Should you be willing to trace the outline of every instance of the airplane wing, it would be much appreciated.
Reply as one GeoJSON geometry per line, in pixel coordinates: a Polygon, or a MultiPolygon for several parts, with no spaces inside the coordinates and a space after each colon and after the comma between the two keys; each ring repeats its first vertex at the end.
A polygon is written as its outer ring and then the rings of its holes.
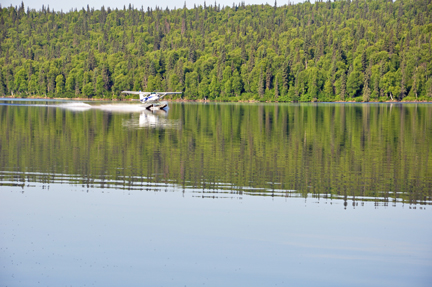
{"type": "Polygon", "coordinates": [[[120,93],[132,94],[147,95],[152,94],[149,92],[145,92],[129,91],[123,91],[120,93]]]}
{"type": "Polygon", "coordinates": [[[158,95],[160,95],[160,99],[161,98],[166,95],[173,94],[182,94],[182,92],[158,92],[158,95]]]}

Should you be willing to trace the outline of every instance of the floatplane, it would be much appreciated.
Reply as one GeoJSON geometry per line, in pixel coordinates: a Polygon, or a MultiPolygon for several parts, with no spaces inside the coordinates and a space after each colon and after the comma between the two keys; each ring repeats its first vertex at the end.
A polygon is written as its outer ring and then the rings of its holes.
{"type": "Polygon", "coordinates": [[[139,100],[141,103],[146,105],[145,108],[149,110],[158,110],[166,108],[168,106],[168,102],[166,101],[161,101],[162,98],[167,95],[174,94],[182,94],[182,92],[152,92],[132,91],[123,91],[120,93],[131,94],[138,94],[139,96],[139,100]]]}

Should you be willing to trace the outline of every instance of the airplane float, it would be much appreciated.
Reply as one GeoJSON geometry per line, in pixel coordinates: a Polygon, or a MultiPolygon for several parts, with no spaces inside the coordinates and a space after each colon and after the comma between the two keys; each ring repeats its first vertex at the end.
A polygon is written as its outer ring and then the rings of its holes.
{"type": "Polygon", "coordinates": [[[166,101],[161,101],[162,98],[167,95],[172,94],[182,94],[182,92],[152,92],[132,91],[123,91],[120,93],[131,94],[138,94],[139,96],[139,100],[141,103],[146,105],[146,109],[150,110],[154,110],[163,109],[168,106],[168,102],[166,101]]]}

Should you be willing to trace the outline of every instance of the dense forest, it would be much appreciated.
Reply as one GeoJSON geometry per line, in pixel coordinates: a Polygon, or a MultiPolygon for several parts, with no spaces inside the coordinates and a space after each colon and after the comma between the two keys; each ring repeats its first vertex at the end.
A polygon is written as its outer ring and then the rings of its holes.
{"type": "Polygon", "coordinates": [[[192,9],[135,8],[130,5],[121,10],[102,7],[98,11],[88,6],[80,10],[58,11],[42,6],[41,10],[26,9],[24,3],[17,7],[0,7],[0,95],[58,97],[119,98],[122,90],[165,91],[183,91],[182,98],[191,100],[204,99],[223,101],[345,101],[432,100],[432,0],[406,0],[393,2],[389,0],[342,0],[322,2],[279,5],[247,5],[243,3],[222,7],[218,4],[198,6],[192,9]]]}

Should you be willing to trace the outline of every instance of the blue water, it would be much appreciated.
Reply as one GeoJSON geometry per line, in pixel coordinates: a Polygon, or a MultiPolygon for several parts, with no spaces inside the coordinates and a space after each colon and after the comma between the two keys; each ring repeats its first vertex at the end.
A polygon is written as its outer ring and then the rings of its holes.
{"type": "Polygon", "coordinates": [[[429,286],[432,279],[431,210],[426,207],[376,207],[373,202],[345,209],[341,200],[318,202],[314,199],[254,197],[212,199],[172,190],[153,192],[107,190],[60,184],[43,185],[35,184],[29,187],[1,187],[0,199],[1,286],[226,286],[425,286],[429,286]]]}
{"type": "MultiPolygon", "coordinates": [[[[19,168],[9,165],[0,166],[0,286],[432,286],[432,211],[428,197],[415,197],[421,204],[407,202],[400,198],[376,197],[325,196],[319,193],[306,193],[294,190],[276,191],[276,195],[266,192],[247,192],[247,186],[241,191],[228,182],[212,183],[211,188],[192,184],[179,184],[176,180],[155,182],[153,178],[135,177],[136,182],[130,182],[122,176],[129,169],[123,167],[117,181],[106,181],[104,175],[88,173],[92,178],[83,180],[80,169],[71,174],[46,174],[46,167],[35,160],[25,161],[25,157],[34,155],[32,150],[20,155],[8,155],[11,162],[28,162],[33,164],[19,168]]],[[[144,114],[135,107],[117,106],[112,111],[122,110],[133,115],[118,126],[128,135],[148,136],[155,127],[162,133],[163,127],[147,122],[176,121],[171,115],[144,114]],[[131,127],[131,121],[137,121],[136,126],[131,127]]],[[[67,154],[59,152],[53,156],[47,151],[59,145],[44,146],[53,163],[61,163],[67,154]]],[[[165,133],[180,134],[187,132],[184,122],[177,121],[176,126],[165,133]]],[[[84,109],[88,121],[106,113],[107,107],[92,114],[84,109]]],[[[4,156],[8,143],[0,140],[0,155],[4,156]]],[[[203,173],[202,182],[211,182],[210,175],[203,173]]],[[[419,188],[428,184],[421,178],[417,178],[419,188]]],[[[79,167],[85,169],[84,158],[78,158],[79,167]]],[[[183,106],[173,104],[171,110],[177,112],[183,106]]],[[[110,115],[112,121],[125,115],[110,115]]],[[[402,196],[404,187],[400,182],[398,187],[402,196]]],[[[17,129],[26,127],[11,127],[10,135],[17,129]]],[[[195,170],[186,170],[185,174],[193,174],[195,170]]],[[[209,166],[210,171],[222,170],[209,166]]]]}

